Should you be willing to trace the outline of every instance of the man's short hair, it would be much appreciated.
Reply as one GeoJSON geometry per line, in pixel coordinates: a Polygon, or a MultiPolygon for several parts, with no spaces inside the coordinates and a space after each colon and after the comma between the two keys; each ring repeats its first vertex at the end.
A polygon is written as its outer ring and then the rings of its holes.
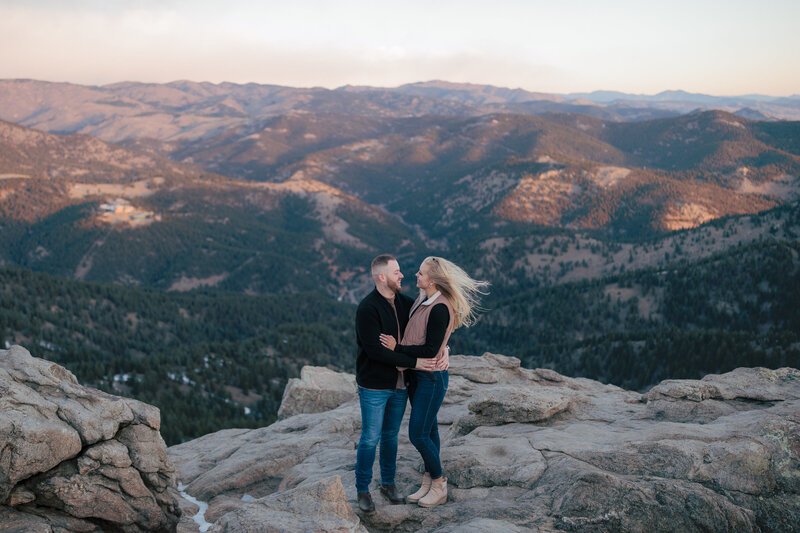
{"type": "Polygon", "coordinates": [[[377,279],[377,275],[381,273],[380,270],[384,267],[391,261],[397,261],[395,257],[389,254],[381,254],[376,257],[372,260],[371,267],[371,274],[374,279],[377,279]]]}

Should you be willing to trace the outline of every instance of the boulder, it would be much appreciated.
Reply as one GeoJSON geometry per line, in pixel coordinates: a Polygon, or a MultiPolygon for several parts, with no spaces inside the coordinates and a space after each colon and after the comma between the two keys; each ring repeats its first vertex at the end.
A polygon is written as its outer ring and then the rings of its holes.
{"type": "Polygon", "coordinates": [[[741,368],[722,375],[709,375],[699,380],[666,380],[652,388],[645,396],[651,416],[679,422],[683,421],[708,422],[737,411],[771,407],[776,401],[797,400],[799,394],[796,387],[786,386],[800,382],[800,371],[789,368],[774,370],[763,368],[746,369],[741,368]]]}
{"type": "Polygon", "coordinates": [[[575,402],[576,395],[568,389],[546,386],[523,388],[508,385],[492,387],[491,389],[483,390],[476,394],[476,398],[467,405],[471,413],[457,420],[452,430],[456,436],[468,433],[477,427],[487,425],[497,425],[517,422],[524,423],[536,423],[546,421],[558,414],[570,410],[575,402]]]}
{"type": "Polygon", "coordinates": [[[277,493],[243,505],[240,508],[223,515],[209,531],[215,533],[249,532],[254,533],[274,533],[296,531],[312,531],[322,533],[368,533],[348,502],[344,488],[338,475],[300,487],[277,493]]]}
{"type": "Polygon", "coordinates": [[[156,408],[137,401],[115,396],[80,385],[74,375],[57,364],[33,357],[21,346],[13,346],[8,350],[0,350],[0,510],[7,519],[2,523],[27,524],[19,530],[66,531],[97,531],[115,529],[128,532],[147,531],[174,531],[180,514],[176,498],[167,490],[175,484],[175,471],[168,459],[165,444],[159,433],[161,416],[156,408]]]}
{"type": "Polygon", "coordinates": [[[225,495],[263,497],[274,492],[293,467],[303,464],[306,460],[313,461],[313,457],[328,450],[355,450],[354,437],[360,428],[360,415],[357,404],[352,402],[327,413],[297,415],[264,428],[252,430],[225,430],[174,446],[169,449],[170,459],[182,473],[181,480],[189,494],[212,505],[214,498],[225,495]]]}
{"type": "Polygon", "coordinates": [[[462,376],[474,383],[481,384],[490,384],[514,382],[525,382],[531,379],[531,371],[521,367],[521,363],[518,358],[489,353],[488,352],[479,358],[474,357],[462,360],[462,365],[458,369],[457,375],[462,376]]]}
{"type": "Polygon", "coordinates": [[[301,370],[301,375],[299,379],[293,378],[288,381],[278,413],[278,418],[281,419],[298,414],[307,413],[317,413],[331,410],[356,397],[357,389],[354,375],[335,372],[327,368],[304,366],[301,370]]]}

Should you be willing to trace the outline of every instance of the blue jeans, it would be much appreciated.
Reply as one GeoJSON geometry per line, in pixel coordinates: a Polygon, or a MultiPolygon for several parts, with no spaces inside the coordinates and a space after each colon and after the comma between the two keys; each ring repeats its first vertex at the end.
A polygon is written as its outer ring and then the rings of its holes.
{"type": "Polygon", "coordinates": [[[411,442],[421,455],[424,462],[426,472],[434,479],[442,477],[442,469],[440,459],[440,442],[436,418],[446,393],[449,382],[448,372],[445,370],[432,372],[414,371],[410,393],[412,408],[409,423],[409,437],[411,442]]]}
{"type": "Polygon", "coordinates": [[[362,425],[356,460],[356,492],[368,492],[378,443],[380,440],[380,454],[379,458],[381,479],[381,484],[390,485],[395,484],[396,461],[398,442],[398,435],[408,396],[407,389],[376,390],[366,389],[359,386],[358,390],[360,402],[362,425]]]}

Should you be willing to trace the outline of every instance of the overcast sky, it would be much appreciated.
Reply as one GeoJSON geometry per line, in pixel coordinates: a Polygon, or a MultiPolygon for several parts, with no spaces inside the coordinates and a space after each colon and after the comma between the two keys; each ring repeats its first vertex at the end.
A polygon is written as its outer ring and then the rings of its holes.
{"type": "Polygon", "coordinates": [[[720,95],[759,93],[780,96],[800,93],[800,0],[674,0],[665,2],[574,0],[550,1],[528,0],[407,0],[393,3],[377,0],[285,0],[278,1],[145,0],[0,0],[0,78],[24,78],[94,84],[124,81],[166,82],[175,80],[251,82],[304,87],[354,85],[393,86],[411,82],[438,79],[560,93],[611,90],[649,94],[676,89],[720,95]]]}

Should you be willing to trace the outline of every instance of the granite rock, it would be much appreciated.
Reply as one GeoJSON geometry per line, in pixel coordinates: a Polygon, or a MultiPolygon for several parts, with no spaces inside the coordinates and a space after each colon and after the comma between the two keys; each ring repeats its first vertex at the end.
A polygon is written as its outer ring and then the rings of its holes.
{"type": "Polygon", "coordinates": [[[333,409],[346,402],[356,397],[357,391],[354,375],[336,372],[326,368],[318,367],[304,366],[301,370],[300,378],[293,378],[288,381],[278,413],[278,418],[281,419],[298,414],[323,412],[333,409]]]}
{"type": "MultiPolygon", "coordinates": [[[[433,509],[391,504],[376,490],[380,479],[376,460],[372,489],[376,513],[356,514],[367,531],[570,531],[589,532],[612,531],[799,531],[800,514],[800,372],[792,369],[743,369],[698,380],[668,380],[644,394],[589,380],[570,378],[545,369],[523,369],[516,358],[487,353],[480,357],[451,355],[450,387],[439,415],[443,469],[448,478],[449,502],[433,509]]],[[[285,520],[282,509],[308,506],[309,495],[339,479],[350,508],[357,509],[354,482],[355,447],[359,438],[360,418],[357,400],[348,401],[327,412],[294,415],[262,429],[221,431],[168,449],[188,492],[225,510],[214,517],[216,531],[247,531],[247,520],[285,520]],[[258,498],[258,506],[241,500],[248,496],[258,498]]],[[[420,457],[407,440],[407,414],[401,433],[397,470],[397,487],[405,494],[415,491],[423,470],[420,457]]]]}
{"type": "Polygon", "coordinates": [[[0,511],[4,531],[93,531],[116,530],[134,533],[141,531],[174,531],[180,514],[177,500],[168,490],[175,482],[175,471],[168,459],[165,444],[159,433],[160,415],[156,408],[137,401],[115,396],[80,385],[74,375],[57,364],[33,357],[21,346],[13,346],[8,350],[0,350],[0,511]]]}

